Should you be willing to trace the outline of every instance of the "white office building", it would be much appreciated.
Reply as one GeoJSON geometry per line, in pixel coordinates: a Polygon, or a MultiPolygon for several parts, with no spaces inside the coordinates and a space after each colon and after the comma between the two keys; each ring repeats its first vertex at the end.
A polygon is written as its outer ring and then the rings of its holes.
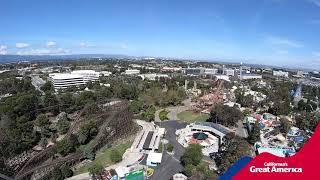
{"type": "Polygon", "coordinates": [[[100,73],[92,70],[78,70],[70,73],[57,73],[49,74],[49,77],[52,82],[53,86],[54,86],[55,90],[61,89],[65,89],[71,86],[77,86],[84,85],[88,82],[91,81],[95,81],[99,80],[100,73]]]}
{"type": "Polygon", "coordinates": [[[213,75],[218,74],[218,69],[211,69],[207,68],[204,70],[204,74],[209,75],[213,75]]]}
{"type": "Polygon", "coordinates": [[[153,73],[151,74],[143,74],[137,75],[143,79],[141,80],[146,80],[144,79],[155,81],[156,79],[160,79],[162,78],[166,79],[170,77],[166,74],[159,74],[153,73]]]}
{"type": "Polygon", "coordinates": [[[289,73],[284,71],[278,70],[280,71],[273,71],[273,76],[282,77],[286,77],[286,79],[289,75],[289,73]]]}
{"type": "Polygon", "coordinates": [[[240,78],[242,80],[257,79],[262,79],[262,75],[256,74],[242,74],[240,78]]]}
{"type": "Polygon", "coordinates": [[[223,74],[230,76],[234,76],[235,74],[235,70],[233,69],[224,69],[223,72],[223,74]]]}
{"type": "Polygon", "coordinates": [[[128,75],[133,75],[140,74],[140,70],[136,69],[129,69],[125,71],[125,74],[128,75]]]}

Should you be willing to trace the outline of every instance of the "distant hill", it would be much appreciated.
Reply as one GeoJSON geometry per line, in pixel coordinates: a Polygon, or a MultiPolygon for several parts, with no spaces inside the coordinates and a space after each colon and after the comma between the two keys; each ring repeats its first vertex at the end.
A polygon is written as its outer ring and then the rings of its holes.
{"type": "Polygon", "coordinates": [[[74,59],[74,60],[78,59],[87,58],[129,58],[132,56],[122,55],[115,55],[97,54],[76,54],[74,55],[0,55],[0,63],[10,63],[22,61],[32,61],[51,60],[70,60],[74,59]]]}

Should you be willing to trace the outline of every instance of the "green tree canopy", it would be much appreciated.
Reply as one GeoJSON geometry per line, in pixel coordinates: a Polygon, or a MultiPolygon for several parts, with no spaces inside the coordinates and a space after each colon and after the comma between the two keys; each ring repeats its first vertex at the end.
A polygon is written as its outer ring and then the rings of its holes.
{"type": "Polygon", "coordinates": [[[202,159],[202,147],[198,144],[190,144],[186,149],[182,157],[181,156],[181,161],[184,166],[191,165],[197,166],[201,161],[202,159]]]}

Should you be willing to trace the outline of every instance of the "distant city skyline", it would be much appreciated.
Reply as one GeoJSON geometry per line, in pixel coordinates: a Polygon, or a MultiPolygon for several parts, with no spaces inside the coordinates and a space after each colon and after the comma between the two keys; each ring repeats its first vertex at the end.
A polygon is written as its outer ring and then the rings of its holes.
{"type": "Polygon", "coordinates": [[[320,68],[320,35],[320,0],[233,0],[220,1],[214,0],[193,1],[189,0],[161,0],[157,1],[143,0],[129,1],[111,0],[107,1],[99,0],[86,1],[82,0],[57,0],[53,1],[35,0],[22,1],[16,0],[3,0],[0,4],[1,27],[0,32],[0,55],[54,55],[77,54],[122,54],[132,56],[147,56],[185,58],[209,60],[221,59],[230,62],[243,62],[253,64],[260,64],[300,68],[306,68],[315,69],[320,68]]]}

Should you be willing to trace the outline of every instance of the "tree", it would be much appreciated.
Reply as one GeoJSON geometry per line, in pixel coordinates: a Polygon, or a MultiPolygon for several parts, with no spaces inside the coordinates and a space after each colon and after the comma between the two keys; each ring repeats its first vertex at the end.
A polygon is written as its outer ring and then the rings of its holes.
{"type": "Polygon", "coordinates": [[[216,123],[220,123],[226,126],[235,126],[238,121],[243,119],[243,115],[239,108],[235,106],[234,107],[230,107],[226,105],[219,104],[218,103],[212,111],[211,110],[209,121],[216,123]]]}
{"type": "Polygon", "coordinates": [[[240,104],[242,105],[240,106],[247,107],[252,107],[254,103],[254,100],[252,95],[246,95],[245,97],[244,91],[239,89],[237,90],[236,90],[235,94],[236,98],[236,102],[240,104]]]}
{"type": "Polygon", "coordinates": [[[149,107],[146,111],[142,113],[142,119],[143,119],[150,122],[154,120],[154,115],[156,110],[154,106],[150,106],[152,107],[149,107]]]}
{"type": "Polygon", "coordinates": [[[49,180],[63,180],[64,178],[61,172],[60,168],[55,168],[52,172],[49,178],[51,179],[49,180]]]}
{"type": "Polygon", "coordinates": [[[54,93],[47,92],[45,95],[44,100],[44,106],[48,108],[50,112],[51,112],[56,115],[59,113],[59,102],[56,96],[57,95],[52,94],[54,93]]]}
{"type": "Polygon", "coordinates": [[[309,129],[310,125],[310,113],[308,112],[307,111],[305,115],[299,115],[295,116],[296,126],[300,129],[309,129]]]}
{"type": "Polygon", "coordinates": [[[88,147],[84,149],[83,153],[86,158],[93,161],[95,159],[95,155],[96,155],[91,147],[88,147]]]}
{"type": "Polygon", "coordinates": [[[139,100],[133,100],[130,104],[130,109],[133,113],[137,114],[141,111],[143,106],[143,102],[139,100]]]}
{"type": "Polygon", "coordinates": [[[280,132],[286,134],[287,134],[291,127],[291,125],[289,121],[285,118],[280,118],[280,132]]]}
{"type": "Polygon", "coordinates": [[[70,139],[64,139],[60,141],[57,144],[57,149],[56,147],[57,152],[63,156],[65,156],[71,152],[73,152],[75,149],[74,145],[73,147],[72,145],[69,140],[70,139]]]}
{"type": "Polygon", "coordinates": [[[103,173],[104,169],[102,165],[100,164],[94,163],[96,164],[94,164],[88,168],[88,170],[90,174],[95,176],[99,176],[103,173]]]}
{"type": "Polygon", "coordinates": [[[186,149],[184,153],[181,158],[181,163],[185,166],[190,164],[191,165],[197,166],[201,161],[203,155],[202,154],[202,147],[198,144],[190,144],[186,149]]]}
{"type": "Polygon", "coordinates": [[[297,105],[297,109],[300,111],[304,111],[306,108],[306,102],[305,104],[304,100],[300,100],[297,105]]]}
{"type": "Polygon", "coordinates": [[[70,166],[69,166],[65,164],[61,166],[60,169],[62,176],[65,178],[71,177],[73,175],[73,171],[71,170],[70,166]]]}
{"type": "Polygon", "coordinates": [[[34,122],[34,126],[35,125],[39,127],[44,127],[44,126],[49,124],[49,120],[45,114],[40,114],[40,116],[39,114],[34,122]]]}
{"type": "Polygon", "coordinates": [[[168,144],[167,146],[167,150],[168,152],[172,152],[174,147],[172,144],[168,144]]]}
{"type": "Polygon", "coordinates": [[[163,110],[159,112],[159,117],[161,121],[167,120],[169,118],[167,116],[169,112],[165,110],[163,110]]]}
{"type": "Polygon", "coordinates": [[[250,146],[247,141],[241,138],[236,136],[232,133],[228,133],[224,138],[223,143],[219,148],[219,151],[222,152],[222,156],[214,160],[216,161],[220,171],[224,172],[235,162],[244,156],[246,156],[251,155],[251,151],[250,146]]]}
{"type": "Polygon", "coordinates": [[[49,120],[45,114],[40,114],[40,116],[39,114],[34,122],[34,125],[40,128],[40,131],[41,135],[47,137],[51,135],[50,130],[50,124],[49,120]]]}
{"type": "Polygon", "coordinates": [[[63,118],[61,119],[59,119],[57,123],[57,129],[59,133],[63,134],[67,133],[68,129],[69,129],[70,123],[67,119],[63,118]]]}
{"type": "Polygon", "coordinates": [[[62,109],[68,113],[71,113],[73,111],[75,104],[75,99],[71,93],[69,92],[62,94],[59,99],[61,108],[62,109]]]}
{"type": "Polygon", "coordinates": [[[48,143],[47,139],[45,138],[41,138],[40,143],[39,141],[39,145],[43,148],[47,148],[46,147],[48,143]]]}
{"type": "Polygon", "coordinates": [[[40,87],[41,90],[45,92],[54,92],[54,87],[51,82],[52,81],[48,81],[40,87]]]}
{"type": "Polygon", "coordinates": [[[260,130],[259,123],[260,122],[256,121],[252,128],[252,130],[249,134],[248,141],[250,144],[253,144],[259,141],[260,141],[260,130]]]}
{"type": "Polygon", "coordinates": [[[111,151],[110,156],[110,160],[114,163],[116,163],[122,161],[122,156],[118,150],[114,149],[112,150],[111,151]]]}
{"type": "Polygon", "coordinates": [[[184,166],[183,171],[183,172],[186,176],[191,177],[193,173],[194,166],[192,164],[188,164],[184,166]]]}
{"type": "Polygon", "coordinates": [[[97,128],[96,121],[92,120],[90,120],[90,121],[86,123],[81,125],[80,128],[80,129],[77,134],[78,140],[78,141],[80,144],[84,144],[86,143],[93,137],[97,134],[97,128]]]}

